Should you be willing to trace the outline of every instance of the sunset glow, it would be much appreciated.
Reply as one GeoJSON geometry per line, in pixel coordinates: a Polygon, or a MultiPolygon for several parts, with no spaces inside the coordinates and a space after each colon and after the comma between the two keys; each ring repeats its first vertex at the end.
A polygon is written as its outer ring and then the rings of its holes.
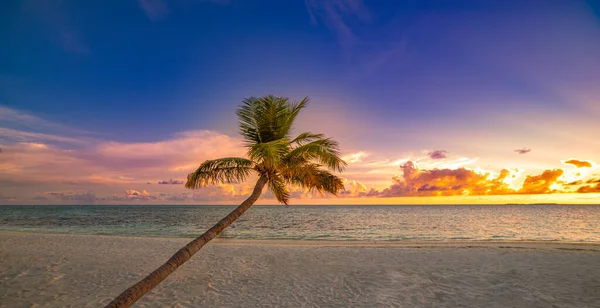
{"type": "MultiPolygon", "coordinates": [[[[109,26],[102,22],[109,12],[76,16],[74,3],[26,1],[9,9],[11,34],[1,33],[0,38],[12,46],[0,59],[0,204],[236,204],[250,193],[254,182],[226,184],[193,191],[183,188],[186,176],[207,159],[246,155],[234,111],[244,97],[274,94],[299,100],[308,95],[313,102],[298,119],[297,131],[321,132],[338,140],[348,167],[343,174],[346,191],[337,197],[292,188],[292,204],[598,203],[600,199],[600,125],[600,28],[597,5],[576,1],[557,2],[540,9],[476,2],[468,8],[439,6],[432,15],[416,4],[408,10],[400,4],[312,1],[288,6],[272,5],[282,19],[271,19],[268,6],[234,1],[207,1],[188,6],[147,1],[117,4],[110,14],[135,16],[127,20],[118,18],[109,26]],[[195,19],[186,18],[185,9],[196,12],[195,19]],[[219,28],[211,35],[195,29],[219,28]],[[236,12],[253,11],[240,17],[236,12]]],[[[266,191],[259,204],[276,204],[271,193],[266,191]]]]}

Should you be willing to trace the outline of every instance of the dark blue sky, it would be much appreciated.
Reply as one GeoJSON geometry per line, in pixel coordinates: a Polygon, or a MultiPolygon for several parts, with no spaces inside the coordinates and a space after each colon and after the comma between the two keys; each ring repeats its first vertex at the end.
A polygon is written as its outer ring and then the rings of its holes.
{"type": "MultiPolygon", "coordinates": [[[[180,131],[207,129],[235,134],[234,109],[243,97],[272,93],[299,99],[306,95],[313,98],[314,110],[370,128],[355,132],[363,137],[376,134],[385,139],[409,140],[410,136],[397,137],[401,131],[427,132],[431,135],[445,127],[490,125],[497,129],[503,122],[492,117],[500,113],[558,114],[572,112],[585,115],[590,106],[585,102],[578,104],[553,90],[575,84],[583,88],[576,91],[595,91],[580,81],[598,77],[598,2],[568,1],[317,1],[197,1],[191,0],[55,1],[11,1],[3,3],[0,61],[0,104],[118,141],[149,141],[163,138],[180,131]]],[[[365,139],[364,146],[376,146],[371,139],[365,139]]]]}

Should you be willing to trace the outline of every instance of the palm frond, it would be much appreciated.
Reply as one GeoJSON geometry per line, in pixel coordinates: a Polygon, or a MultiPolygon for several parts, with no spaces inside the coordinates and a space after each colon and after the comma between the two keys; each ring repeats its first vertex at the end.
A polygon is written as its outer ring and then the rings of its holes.
{"type": "Polygon", "coordinates": [[[281,176],[277,174],[270,174],[268,181],[268,187],[274,195],[278,201],[288,206],[290,195],[289,190],[281,176]]]}
{"type": "Polygon", "coordinates": [[[257,143],[252,145],[248,150],[248,156],[252,161],[260,162],[266,169],[270,169],[274,170],[280,167],[282,163],[282,157],[283,159],[288,151],[289,153],[289,140],[284,138],[264,143],[257,143]]]}
{"type": "Polygon", "coordinates": [[[310,142],[315,141],[320,139],[324,139],[324,135],[322,134],[314,134],[310,132],[305,132],[300,134],[290,142],[293,144],[296,144],[301,145],[310,142]]]}
{"type": "Polygon", "coordinates": [[[286,164],[281,173],[283,177],[287,184],[299,186],[303,188],[312,189],[318,185],[319,178],[318,177],[318,173],[320,165],[312,163],[306,162],[297,162],[294,164],[286,164]]]}
{"type": "Polygon", "coordinates": [[[239,125],[240,133],[248,143],[262,143],[260,127],[258,120],[264,112],[264,110],[260,104],[258,103],[259,99],[254,97],[250,97],[243,100],[241,105],[236,112],[239,120],[239,125]]]}
{"type": "Polygon", "coordinates": [[[337,196],[339,191],[344,191],[345,189],[343,184],[343,180],[335,175],[326,170],[319,170],[317,177],[319,183],[317,187],[314,187],[319,191],[324,191],[337,196]]]}
{"type": "Polygon", "coordinates": [[[339,157],[340,153],[339,150],[338,143],[329,138],[320,139],[298,146],[291,151],[286,158],[286,160],[291,161],[298,160],[315,161],[324,165],[333,170],[337,170],[338,172],[342,172],[348,164],[345,161],[339,157]]]}
{"type": "Polygon", "coordinates": [[[239,120],[239,126],[240,132],[244,137],[248,146],[258,143],[264,143],[283,138],[288,138],[292,128],[295,119],[298,114],[308,103],[308,98],[303,99],[300,103],[294,104],[288,103],[289,99],[285,97],[278,97],[271,95],[259,98],[253,97],[244,99],[241,105],[236,112],[239,120]]]}
{"type": "Polygon", "coordinates": [[[193,173],[188,174],[185,186],[186,188],[197,189],[211,184],[232,183],[241,182],[245,180],[253,169],[255,165],[253,161],[243,158],[233,157],[204,161],[193,173]]]}
{"type": "Polygon", "coordinates": [[[288,110],[287,114],[281,123],[280,122],[281,128],[281,134],[283,134],[289,138],[289,135],[291,132],[293,124],[300,111],[307,106],[309,102],[309,98],[305,97],[302,101],[286,106],[288,110]]]}
{"type": "Polygon", "coordinates": [[[289,185],[296,185],[305,188],[312,192],[316,190],[320,193],[327,192],[336,195],[339,191],[344,190],[343,180],[326,170],[320,169],[321,165],[313,163],[304,163],[292,167],[288,167],[284,173],[284,178],[289,185]]]}

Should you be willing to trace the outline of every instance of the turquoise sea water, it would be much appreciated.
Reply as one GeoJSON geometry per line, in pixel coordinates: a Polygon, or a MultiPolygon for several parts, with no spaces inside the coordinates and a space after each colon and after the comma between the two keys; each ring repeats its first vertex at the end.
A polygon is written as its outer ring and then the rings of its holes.
{"type": "MultiPolygon", "coordinates": [[[[254,206],[220,236],[228,238],[255,239],[382,241],[424,241],[485,240],[591,242],[600,242],[600,205],[417,205],[407,206],[254,206]]],[[[235,207],[211,206],[0,206],[0,231],[9,231],[47,233],[94,234],[128,236],[175,237],[196,237],[231,211],[235,207]]]]}

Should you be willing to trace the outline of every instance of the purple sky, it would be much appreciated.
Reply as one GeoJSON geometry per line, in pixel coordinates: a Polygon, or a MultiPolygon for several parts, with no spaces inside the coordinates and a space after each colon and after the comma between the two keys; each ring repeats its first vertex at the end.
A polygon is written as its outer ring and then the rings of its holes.
{"type": "MultiPolygon", "coordinates": [[[[464,195],[485,195],[491,202],[529,198],[583,202],[597,199],[600,155],[599,127],[600,109],[600,23],[598,2],[588,1],[340,1],[208,1],[176,0],[112,1],[105,5],[59,0],[6,3],[0,4],[1,40],[7,43],[0,54],[0,204],[39,203],[193,203],[238,202],[249,190],[252,183],[186,191],[179,182],[205,159],[244,154],[237,131],[235,109],[244,97],[271,94],[299,99],[309,95],[313,102],[298,119],[297,131],[322,132],[338,140],[350,165],[346,173],[348,194],[332,202],[400,203],[416,201],[391,197],[447,197],[426,202],[475,202],[464,195]],[[570,160],[589,162],[590,167],[565,162],[570,160]],[[408,160],[414,163],[417,174],[406,168],[408,160]],[[498,180],[505,168],[510,174],[498,180]]],[[[297,190],[296,198],[320,198],[297,190]]]]}

